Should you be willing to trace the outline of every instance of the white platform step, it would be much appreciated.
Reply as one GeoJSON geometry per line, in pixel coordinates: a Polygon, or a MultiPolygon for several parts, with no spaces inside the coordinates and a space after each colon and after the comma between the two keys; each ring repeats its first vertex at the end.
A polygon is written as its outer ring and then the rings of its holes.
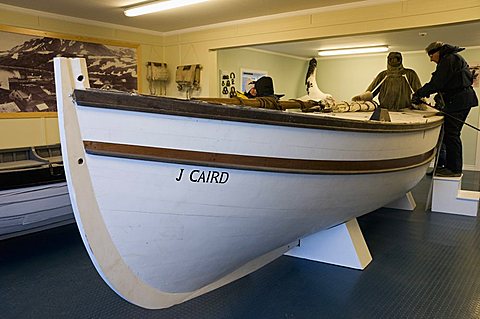
{"type": "Polygon", "coordinates": [[[462,177],[443,177],[433,176],[433,185],[432,204],[431,208],[432,212],[436,212],[447,213],[470,216],[477,216],[480,197],[480,192],[461,190],[461,183],[462,177]]]}
{"type": "Polygon", "coordinates": [[[358,269],[364,269],[371,262],[372,258],[358,224],[357,219],[353,219],[347,222],[301,239],[298,246],[291,249],[285,255],[316,261],[358,269]]]}

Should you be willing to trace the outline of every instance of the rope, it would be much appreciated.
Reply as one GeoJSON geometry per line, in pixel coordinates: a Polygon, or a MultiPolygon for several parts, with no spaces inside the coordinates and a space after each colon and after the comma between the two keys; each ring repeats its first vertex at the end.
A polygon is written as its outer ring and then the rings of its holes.
{"type": "Polygon", "coordinates": [[[236,98],[236,99],[239,103],[241,106],[245,106],[245,104],[243,100],[245,100],[237,96],[233,97],[236,98]]]}
{"type": "Polygon", "coordinates": [[[272,97],[257,97],[256,100],[260,102],[260,107],[263,108],[280,110],[284,110],[283,109],[276,99],[272,97]]]}
{"type": "Polygon", "coordinates": [[[300,108],[302,111],[303,112],[307,112],[311,109],[306,106],[304,101],[297,99],[289,99],[296,102],[300,104],[300,108]]]}

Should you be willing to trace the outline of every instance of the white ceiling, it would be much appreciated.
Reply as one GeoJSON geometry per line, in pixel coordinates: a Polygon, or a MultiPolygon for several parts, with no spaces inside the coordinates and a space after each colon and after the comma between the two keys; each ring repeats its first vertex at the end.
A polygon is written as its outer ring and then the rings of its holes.
{"type": "Polygon", "coordinates": [[[318,50],[379,45],[388,45],[390,51],[404,52],[415,51],[423,51],[428,44],[434,41],[441,41],[463,47],[469,47],[480,46],[480,20],[474,22],[422,28],[370,34],[304,41],[297,43],[291,42],[274,44],[258,45],[253,47],[258,49],[307,58],[316,57],[318,50]]]}
{"type": "MultiPolygon", "coordinates": [[[[253,19],[266,18],[273,15],[293,15],[299,11],[309,11],[313,12],[334,6],[357,6],[381,1],[378,0],[214,0],[186,7],[153,14],[136,17],[126,17],[123,13],[123,8],[143,2],[150,2],[139,0],[0,0],[0,8],[5,7],[21,10],[31,10],[40,11],[44,14],[51,14],[109,24],[122,28],[132,28],[148,32],[169,33],[180,32],[195,28],[204,28],[214,24],[239,22],[246,19],[253,19]]],[[[261,45],[254,46],[254,48],[305,58],[315,57],[318,49],[337,48],[378,44],[384,44],[389,45],[391,51],[398,51],[402,52],[422,50],[428,43],[438,40],[461,46],[480,46],[480,18],[476,22],[427,28],[333,38],[296,42],[261,45]]]]}
{"type": "Polygon", "coordinates": [[[123,13],[124,8],[138,4],[152,2],[152,0],[0,0],[1,4],[78,18],[86,19],[158,32],[169,32],[208,25],[271,15],[290,13],[296,11],[307,10],[346,4],[372,2],[368,1],[358,0],[213,0],[181,8],[135,17],[126,17],[123,13]]]}

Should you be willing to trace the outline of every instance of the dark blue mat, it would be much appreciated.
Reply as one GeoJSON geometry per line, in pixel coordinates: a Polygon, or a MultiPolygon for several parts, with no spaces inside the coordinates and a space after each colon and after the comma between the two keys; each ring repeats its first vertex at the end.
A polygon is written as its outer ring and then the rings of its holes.
{"type": "MultiPolygon", "coordinates": [[[[97,274],[86,253],[75,224],[0,242],[0,318],[200,318],[250,319],[327,318],[429,318],[480,318],[480,228],[476,218],[426,212],[424,210],[430,179],[426,178],[414,190],[417,207],[414,213],[382,208],[358,219],[374,260],[365,270],[361,271],[284,256],[254,273],[226,286],[187,302],[164,310],[146,310],[130,304],[116,295],[97,274]]],[[[463,181],[470,180],[471,188],[478,187],[478,176],[466,174],[463,181]]]]}

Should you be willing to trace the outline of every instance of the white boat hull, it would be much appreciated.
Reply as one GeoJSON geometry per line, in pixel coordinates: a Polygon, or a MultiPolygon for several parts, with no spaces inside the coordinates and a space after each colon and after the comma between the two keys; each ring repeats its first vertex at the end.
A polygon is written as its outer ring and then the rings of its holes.
{"type": "Polygon", "coordinates": [[[113,243],[128,266],[136,270],[137,276],[157,289],[173,293],[180,293],[194,291],[218,279],[258,256],[295,241],[304,236],[338,224],[372,211],[402,196],[417,184],[424,174],[428,164],[410,170],[385,174],[320,176],[245,171],[228,169],[223,170],[229,177],[225,184],[192,182],[190,175],[196,177],[202,172],[209,172],[211,168],[124,160],[86,155],[94,192],[102,200],[97,200],[102,217],[109,230],[113,243]],[[145,265],[145,256],[159,262],[145,265]],[[185,174],[180,182],[175,181],[183,168],[185,174]],[[149,189],[148,193],[144,190],[147,184],[149,189]]]}
{"type": "MultiPolygon", "coordinates": [[[[58,107],[63,156],[68,185],[77,223],[90,256],[100,274],[114,290],[128,301],[147,308],[164,308],[187,300],[216,288],[253,271],[279,256],[292,247],[300,238],[370,212],[402,196],[416,185],[423,176],[433,156],[440,129],[439,125],[419,130],[408,130],[391,133],[368,131],[328,130],[202,118],[171,114],[158,114],[92,107],[70,99],[73,89],[87,87],[86,77],[76,81],[79,74],[86,75],[86,67],[76,60],[57,59],[55,63],[58,107]]],[[[412,116],[399,114],[400,118],[412,116]]]]}

